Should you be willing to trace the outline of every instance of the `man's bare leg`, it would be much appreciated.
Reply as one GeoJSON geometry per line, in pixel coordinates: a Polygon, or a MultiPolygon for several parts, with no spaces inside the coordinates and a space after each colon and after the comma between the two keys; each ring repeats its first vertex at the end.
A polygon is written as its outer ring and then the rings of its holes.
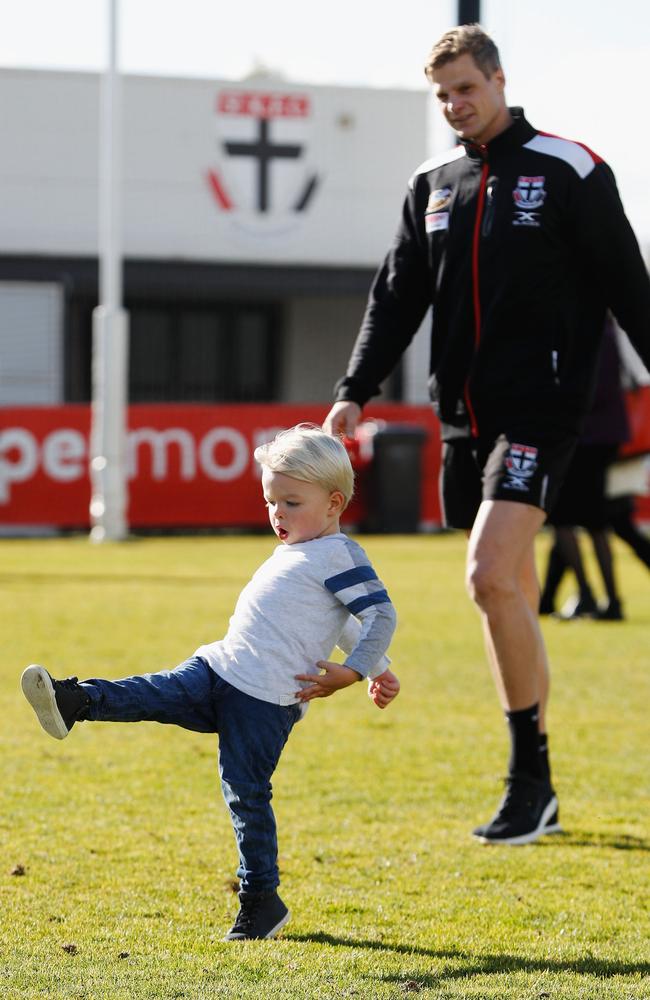
{"type": "Polygon", "coordinates": [[[542,510],[533,506],[507,501],[483,501],[468,542],[467,587],[481,614],[487,653],[500,701],[510,725],[512,745],[509,782],[516,777],[518,795],[529,784],[537,801],[531,805],[530,822],[520,816],[512,817],[512,801],[489,823],[474,832],[481,839],[504,843],[525,843],[538,838],[553,815],[558,803],[551,809],[550,794],[537,788],[535,783],[544,782],[550,790],[550,780],[541,763],[539,733],[545,733],[545,713],[549,689],[549,678],[546,654],[537,616],[539,595],[534,558],[534,537],[546,518],[542,510]]]}
{"type": "MultiPolygon", "coordinates": [[[[535,562],[534,549],[531,547],[522,567],[520,575],[520,586],[534,619],[537,630],[539,633],[538,612],[540,592],[535,562]]],[[[539,699],[539,732],[546,733],[546,711],[550,690],[550,675],[544,642],[540,633],[537,648],[536,670],[537,676],[537,687],[539,699]]],[[[501,679],[501,675],[486,616],[482,616],[486,652],[502,708],[506,711],[509,707],[501,679]]]]}
{"type": "Polygon", "coordinates": [[[522,503],[503,501],[484,501],[480,507],[470,536],[467,561],[467,586],[471,597],[479,607],[493,654],[496,684],[504,709],[514,710],[526,707],[540,700],[539,674],[537,665],[544,656],[542,638],[536,614],[530,604],[534,600],[530,578],[535,536],[545,520],[544,511],[522,503]]]}

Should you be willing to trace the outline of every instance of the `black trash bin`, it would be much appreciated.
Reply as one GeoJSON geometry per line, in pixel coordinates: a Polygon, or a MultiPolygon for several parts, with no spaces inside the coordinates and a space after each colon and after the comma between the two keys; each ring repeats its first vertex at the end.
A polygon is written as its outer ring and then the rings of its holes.
{"type": "Polygon", "coordinates": [[[377,533],[414,533],[418,531],[421,518],[422,454],[427,435],[426,430],[418,425],[389,424],[375,432],[373,440],[373,456],[368,475],[366,531],[377,533]]]}

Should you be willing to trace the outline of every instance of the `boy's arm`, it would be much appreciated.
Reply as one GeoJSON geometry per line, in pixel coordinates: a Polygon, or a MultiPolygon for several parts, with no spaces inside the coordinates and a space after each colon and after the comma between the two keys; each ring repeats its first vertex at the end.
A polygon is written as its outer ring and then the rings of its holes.
{"type": "Polygon", "coordinates": [[[349,616],[338,641],[346,654],[345,665],[357,671],[362,677],[366,677],[381,663],[383,670],[388,661],[382,662],[396,627],[396,613],[385,586],[378,577],[361,546],[350,541],[344,559],[340,561],[341,571],[335,572],[324,580],[324,585],[331,595],[344,606],[349,616]]]}
{"type": "MultiPolygon", "coordinates": [[[[389,668],[391,660],[385,653],[381,659],[368,673],[368,695],[378,708],[385,709],[400,691],[400,683],[397,677],[389,668]]],[[[350,615],[336,645],[344,652],[349,653],[357,644],[361,630],[361,623],[350,615]]]]}
{"type": "MultiPolygon", "coordinates": [[[[354,618],[357,628],[353,625],[344,631],[345,638],[352,639],[351,648],[340,647],[347,653],[344,664],[355,670],[363,677],[374,677],[383,672],[390,662],[386,654],[396,626],[396,615],[395,610],[384,588],[349,603],[343,602],[354,618]],[[350,610],[356,605],[356,609],[350,610]]],[[[345,640],[340,637],[339,643],[345,640]]]]}
{"type": "Polygon", "coordinates": [[[297,680],[306,682],[307,686],[294,693],[296,698],[300,702],[307,702],[315,698],[328,697],[337,691],[361,680],[361,675],[355,670],[343,665],[330,661],[318,661],[316,665],[323,672],[319,674],[300,674],[295,676],[297,680]]]}
{"type": "MultiPolygon", "coordinates": [[[[337,647],[346,654],[350,654],[357,646],[360,640],[362,628],[361,622],[350,614],[337,641],[337,647]]],[[[390,658],[384,653],[379,660],[368,672],[366,676],[370,679],[377,677],[387,669],[391,662],[390,658]]]]}

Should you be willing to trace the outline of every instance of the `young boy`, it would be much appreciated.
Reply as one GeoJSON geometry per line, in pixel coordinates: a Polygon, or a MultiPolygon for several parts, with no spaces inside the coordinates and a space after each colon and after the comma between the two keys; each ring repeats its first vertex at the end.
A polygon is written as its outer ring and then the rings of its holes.
{"type": "Polygon", "coordinates": [[[277,435],[273,441],[256,449],[255,457],[262,467],[262,487],[271,525],[281,543],[240,593],[225,639],[200,646],[193,656],[172,670],[111,681],[95,678],[78,683],[77,678],[55,681],[41,665],[30,665],[22,675],[22,689],[46,732],[57,739],[65,739],[75,722],[88,720],[130,722],[148,720],[219,735],[219,768],[224,798],[229,809],[239,852],[240,910],[224,940],[271,938],[289,921],[290,913],[278,895],[277,836],[271,801],[271,778],[293,725],[303,716],[311,699],[327,696],[368,676],[370,697],[379,708],[385,708],[399,691],[399,681],[388,668],[385,653],[395,628],[395,613],[387,593],[360,546],[340,532],[339,520],[353,493],[353,472],[344,444],[313,426],[302,424],[277,435]],[[343,665],[327,660],[336,644],[348,655],[343,665]]]}

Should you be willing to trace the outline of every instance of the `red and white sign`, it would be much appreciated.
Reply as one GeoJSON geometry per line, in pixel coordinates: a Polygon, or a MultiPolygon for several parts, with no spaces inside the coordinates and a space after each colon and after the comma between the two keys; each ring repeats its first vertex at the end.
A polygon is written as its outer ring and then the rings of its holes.
{"type": "Polygon", "coordinates": [[[219,93],[217,100],[217,109],[220,114],[248,115],[259,118],[294,117],[307,117],[310,112],[310,101],[309,96],[290,93],[262,93],[254,91],[224,90],[219,93]]]}
{"type": "MultiPolygon", "coordinates": [[[[164,526],[265,526],[267,518],[261,494],[259,468],[253,457],[255,448],[280,430],[305,420],[321,424],[328,407],[280,405],[131,405],[128,414],[128,433],[129,523],[133,528],[164,526]]],[[[90,406],[67,406],[0,409],[0,524],[83,528],[89,525],[90,482],[88,477],[90,406]]],[[[428,435],[423,454],[421,521],[434,524],[441,522],[437,492],[439,445],[437,423],[429,407],[389,405],[368,407],[365,418],[424,427],[428,435]]],[[[363,490],[364,462],[353,452],[353,460],[358,468],[358,494],[346,514],[347,523],[363,522],[367,500],[363,490]]]]}

